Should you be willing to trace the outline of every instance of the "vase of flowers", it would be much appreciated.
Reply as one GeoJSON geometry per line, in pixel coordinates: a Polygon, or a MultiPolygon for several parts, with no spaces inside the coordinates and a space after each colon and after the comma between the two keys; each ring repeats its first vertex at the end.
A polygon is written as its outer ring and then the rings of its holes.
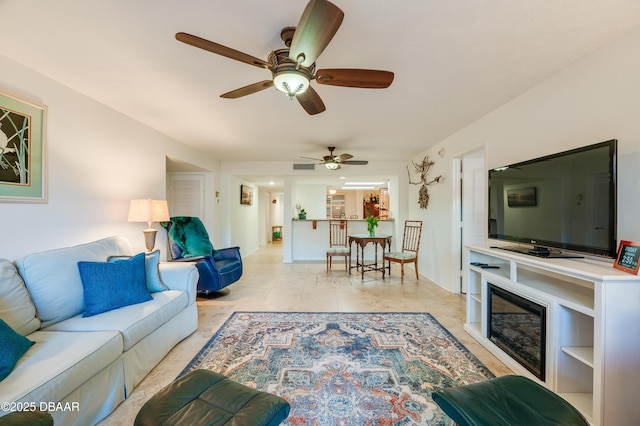
{"type": "Polygon", "coordinates": [[[380,218],[369,215],[366,219],[368,226],[369,235],[371,236],[375,236],[375,229],[378,225],[379,219],[380,218]]]}

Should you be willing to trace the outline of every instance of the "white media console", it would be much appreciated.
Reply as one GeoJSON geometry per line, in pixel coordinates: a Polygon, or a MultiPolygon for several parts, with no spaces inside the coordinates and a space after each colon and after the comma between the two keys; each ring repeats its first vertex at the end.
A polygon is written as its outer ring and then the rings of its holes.
{"type": "Polygon", "coordinates": [[[614,269],[611,263],[592,259],[546,259],[484,246],[466,246],[464,278],[468,286],[465,330],[515,372],[537,381],[564,398],[577,408],[594,425],[621,425],[640,424],[640,305],[640,277],[614,269]],[[489,283],[546,307],[546,377],[543,383],[490,340],[488,327],[489,283]],[[499,267],[492,269],[485,269],[470,264],[476,262],[499,267]]]}

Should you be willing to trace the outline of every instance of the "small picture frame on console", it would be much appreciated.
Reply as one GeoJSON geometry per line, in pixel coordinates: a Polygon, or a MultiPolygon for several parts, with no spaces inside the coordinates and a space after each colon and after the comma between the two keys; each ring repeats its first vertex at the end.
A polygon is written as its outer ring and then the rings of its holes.
{"type": "Polygon", "coordinates": [[[637,275],[640,268],[639,262],[640,256],[640,243],[621,240],[620,243],[617,256],[613,266],[618,269],[622,270],[629,273],[637,275]]]}

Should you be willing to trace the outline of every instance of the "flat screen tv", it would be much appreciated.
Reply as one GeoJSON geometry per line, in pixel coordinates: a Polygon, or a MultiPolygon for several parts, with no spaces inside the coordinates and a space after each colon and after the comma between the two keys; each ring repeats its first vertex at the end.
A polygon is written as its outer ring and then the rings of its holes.
{"type": "MultiPolygon", "coordinates": [[[[512,246],[512,250],[545,257],[578,257],[577,253],[616,258],[616,208],[617,204],[616,181],[617,139],[587,146],[489,170],[489,198],[488,202],[489,238],[525,244],[512,246]]],[[[500,247],[509,249],[509,245],[500,247]]]]}

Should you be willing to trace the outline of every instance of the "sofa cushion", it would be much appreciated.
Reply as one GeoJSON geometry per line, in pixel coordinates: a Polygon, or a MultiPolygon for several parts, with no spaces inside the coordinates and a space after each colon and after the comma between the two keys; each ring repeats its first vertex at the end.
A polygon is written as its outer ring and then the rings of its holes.
{"type": "Polygon", "coordinates": [[[122,307],[141,303],[152,299],[147,289],[145,274],[145,256],[143,252],[128,259],[111,262],[79,262],[78,266],[84,290],[84,298],[85,308],[83,312],[84,318],[122,307]]]}
{"type": "Polygon", "coordinates": [[[36,309],[22,279],[18,273],[14,264],[6,259],[0,259],[0,319],[4,320],[8,325],[18,333],[25,336],[37,330],[40,326],[40,322],[36,316],[36,309]]]}
{"type": "Polygon", "coordinates": [[[84,305],[83,288],[77,265],[78,261],[105,261],[111,255],[132,255],[132,250],[128,240],[122,237],[111,237],[104,239],[72,247],[56,249],[24,256],[15,262],[36,307],[38,316],[44,327],[59,321],[69,318],[82,312],[84,305]]]}
{"type": "Polygon", "coordinates": [[[129,350],[134,345],[185,309],[189,304],[187,292],[175,290],[161,292],[152,293],[153,300],[140,305],[129,306],[110,311],[91,317],[76,316],[48,327],[46,330],[65,331],[89,331],[110,330],[119,331],[122,335],[125,351],[129,350]]]}
{"type": "Polygon", "coordinates": [[[0,318],[0,381],[4,380],[11,372],[19,360],[34,343],[34,342],[21,335],[16,332],[3,321],[0,318]]]}
{"type": "Polygon", "coordinates": [[[123,351],[122,339],[119,333],[112,331],[104,331],[85,333],[52,332],[39,330],[29,335],[29,339],[36,342],[19,361],[14,370],[0,385],[0,401],[15,401],[54,402],[59,401],[119,358],[123,351]]]}
{"type": "MultiPolygon", "coordinates": [[[[167,290],[168,286],[162,281],[159,272],[159,263],[160,251],[158,250],[145,254],[146,280],[148,291],[152,293],[155,292],[167,290]]],[[[107,260],[110,262],[127,259],[131,257],[127,256],[112,256],[107,260]]]]}

